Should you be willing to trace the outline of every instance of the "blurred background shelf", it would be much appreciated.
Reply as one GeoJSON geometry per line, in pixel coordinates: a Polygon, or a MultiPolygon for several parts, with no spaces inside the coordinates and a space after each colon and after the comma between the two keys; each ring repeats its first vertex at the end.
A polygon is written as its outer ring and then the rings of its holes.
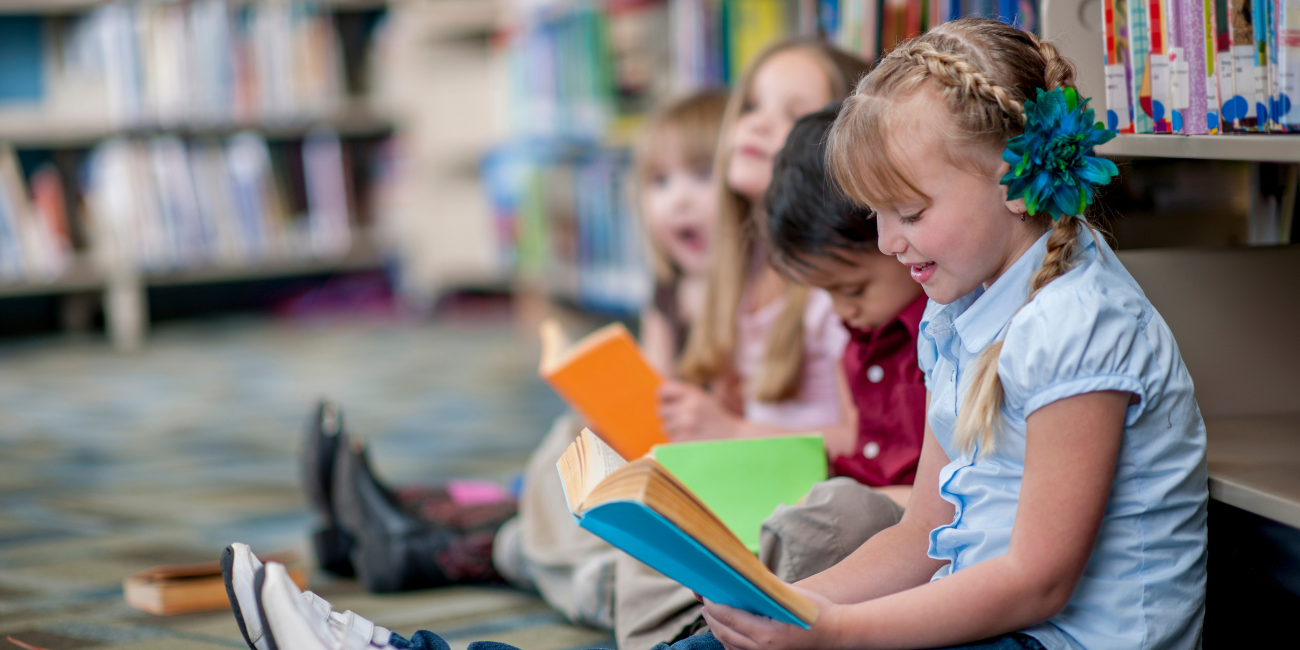
{"type": "Polygon", "coordinates": [[[381,270],[383,266],[381,251],[370,232],[364,230],[353,233],[350,249],[343,255],[323,258],[267,259],[236,266],[218,266],[147,272],[142,275],[142,282],[149,287],[175,286],[195,284],[227,282],[284,277],[381,270]]]}
{"type": "Polygon", "coordinates": [[[46,279],[12,280],[0,280],[0,298],[5,298],[40,295],[61,295],[65,294],[102,291],[106,284],[106,276],[89,256],[79,255],[72,258],[66,271],[54,277],[46,279]]]}
{"type": "Polygon", "coordinates": [[[52,15],[74,13],[89,10],[106,4],[108,0],[0,0],[0,15],[7,14],[45,14],[52,15]]]}
{"type": "Polygon", "coordinates": [[[0,110],[0,140],[19,148],[86,148],[112,137],[145,137],[165,135],[193,138],[226,136],[241,131],[252,131],[274,139],[300,138],[315,129],[331,129],[342,137],[379,137],[391,134],[394,129],[394,121],[362,101],[354,101],[337,110],[317,116],[288,117],[241,122],[231,122],[121,125],[105,118],[95,120],[50,118],[38,110],[0,110]]]}
{"type": "Polygon", "coordinates": [[[1108,156],[1125,157],[1149,157],[1284,163],[1300,163],[1300,135],[1226,135],[1198,136],[1121,134],[1110,142],[1098,147],[1097,152],[1108,156]]]}

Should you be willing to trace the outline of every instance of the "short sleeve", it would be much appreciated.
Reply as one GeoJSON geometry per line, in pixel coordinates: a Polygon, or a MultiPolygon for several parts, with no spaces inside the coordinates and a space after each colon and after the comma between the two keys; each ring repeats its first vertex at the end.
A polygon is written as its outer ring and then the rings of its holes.
{"type": "Polygon", "coordinates": [[[934,392],[931,385],[932,379],[932,373],[937,363],[938,357],[938,350],[936,342],[932,336],[927,333],[927,328],[944,306],[929,299],[918,328],[917,345],[917,351],[918,365],[924,376],[924,383],[928,391],[934,392]]]}
{"type": "Polygon", "coordinates": [[[1020,406],[1025,417],[1047,404],[1080,394],[1108,390],[1130,392],[1138,396],[1139,402],[1129,407],[1125,426],[1135,422],[1148,402],[1148,380],[1158,374],[1155,355],[1142,330],[1144,323],[1136,306],[1098,292],[1081,291],[1044,291],[1020,311],[1010,322],[999,359],[999,372],[1009,405],[1020,406]]]}

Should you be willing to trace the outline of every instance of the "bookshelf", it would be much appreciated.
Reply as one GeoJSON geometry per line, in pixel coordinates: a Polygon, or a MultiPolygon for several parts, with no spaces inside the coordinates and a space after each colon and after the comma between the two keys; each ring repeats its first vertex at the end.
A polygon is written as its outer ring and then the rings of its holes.
{"type": "Polygon", "coordinates": [[[368,63],[376,20],[389,10],[387,0],[238,0],[197,3],[135,3],[118,0],[0,0],[0,20],[35,37],[26,47],[40,55],[34,68],[30,53],[15,60],[35,71],[9,77],[10,89],[39,89],[28,96],[0,93],[0,162],[11,159],[8,186],[0,164],[0,218],[8,220],[8,253],[21,252],[21,272],[7,266],[0,280],[0,297],[54,295],[84,314],[98,295],[110,339],[120,350],[142,346],[149,321],[147,294],[150,288],[254,280],[381,268],[387,254],[377,243],[373,195],[385,192],[376,168],[393,166],[383,145],[397,133],[397,123],[371,94],[368,63]],[[58,218],[37,203],[33,176],[44,167],[55,167],[61,180],[58,218]],[[28,268],[34,258],[47,259],[41,244],[32,249],[30,231],[51,228],[46,222],[63,224],[54,228],[66,248],[54,262],[28,268]],[[105,197],[129,177],[130,207],[108,211],[105,197]],[[5,191],[31,194],[11,201],[5,218],[5,191]],[[160,234],[124,241],[142,228],[160,234]],[[116,146],[116,168],[102,163],[116,146]],[[114,46],[129,54],[111,56],[114,46]]]}
{"type": "Polygon", "coordinates": [[[198,122],[169,126],[155,124],[118,125],[106,117],[73,119],[45,117],[36,110],[16,110],[0,111],[0,141],[21,148],[52,148],[65,149],[88,148],[110,137],[118,136],[142,138],[151,136],[172,134],[187,138],[227,136],[240,131],[252,130],[272,139],[299,138],[315,128],[328,128],[347,138],[385,136],[393,131],[394,121],[364,100],[353,100],[321,116],[293,116],[276,119],[223,122],[198,122]]]}
{"type": "MultiPolygon", "coordinates": [[[[1300,317],[1300,244],[1274,246],[1120,251],[1120,256],[1176,335],[1185,361],[1196,383],[1197,397],[1208,431],[1209,490],[1215,500],[1300,529],[1300,404],[1294,398],[1300,391],[1300,342],[1295,336],[1300,317]]],[[[1108,156],[1134,158],[1147,157],[1300,164],[1300,138],[1282,135],[1226,135],[1189,137],[1174,135],[1121,135],[1099,150],[1108,156]]],[[[1043,35],[1053,40],[1078,65],[1080,93],[1100,99],[1103,94],[1100,9],[1095,0],[1043,0],[1043,35]]]]}
{"type": "Polygon", "coordinates": [[[1122,134],[1097,149],[1106,156],[1119,157],[1148,157],[1286,163],[1300,163],[1300,138],[1292,136],[1239,134],[1229,135],[1197,136],[1148,135],[1122,134]]]}

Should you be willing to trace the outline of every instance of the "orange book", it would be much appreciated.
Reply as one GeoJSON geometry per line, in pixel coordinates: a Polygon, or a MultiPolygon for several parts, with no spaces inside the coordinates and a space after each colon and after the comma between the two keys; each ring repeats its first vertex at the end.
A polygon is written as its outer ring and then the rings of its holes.
{"type": "Polygon", "coordinates": [[[654,445],[669,442],[657,413],[656,391],[664,380],[642,355],[635,340],[619,322],[602,328],[570,346],[557,323],[549,319],[541,325],[542,346],[541,375],[562,398],[587,421],[593,431],[622,457],[635,460],[647,454],[654,445]]]}

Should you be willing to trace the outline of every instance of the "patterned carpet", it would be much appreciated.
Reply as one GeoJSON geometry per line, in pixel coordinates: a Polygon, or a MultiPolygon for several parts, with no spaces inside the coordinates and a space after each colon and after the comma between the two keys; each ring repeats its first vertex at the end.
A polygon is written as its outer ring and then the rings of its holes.
{"type": "MultiPolygon", "coordinates": [[[[242,540],[260,552],[293,547],[303,549],[309,519],[297,482],[297,454],[303,423],[314,399],[327,395],[342,402],[351,434],[370,439],[376,469],[387,480],[433,482],[458,477],[511,481],[562,405],[536,377],[536,345],[503,317],[469,316],[429,322],[338,322],[310,324],[250,319],[171,325],[154,332],[145,351],[132,355],[115,354],[101,342],[55,338],[0,345],[0,648],[6,634],[48,650],[111,647],[115,650],[224,650],[245,647],[229,612],[156,617],[130,609],[121,598],[121,581],[127,574],[158,564],[216,559],[225,544],[242,540]]],[[[337,604],[405,634],[424,627],[441,633],[458,649],[479,638],[503,641],[531,650],[613,647],[607,633],[569,625],[534,596],[502,588],[453,588],[386,596],[368,595],[353,582],[314,574],[312,587],[337,604]]]]}

